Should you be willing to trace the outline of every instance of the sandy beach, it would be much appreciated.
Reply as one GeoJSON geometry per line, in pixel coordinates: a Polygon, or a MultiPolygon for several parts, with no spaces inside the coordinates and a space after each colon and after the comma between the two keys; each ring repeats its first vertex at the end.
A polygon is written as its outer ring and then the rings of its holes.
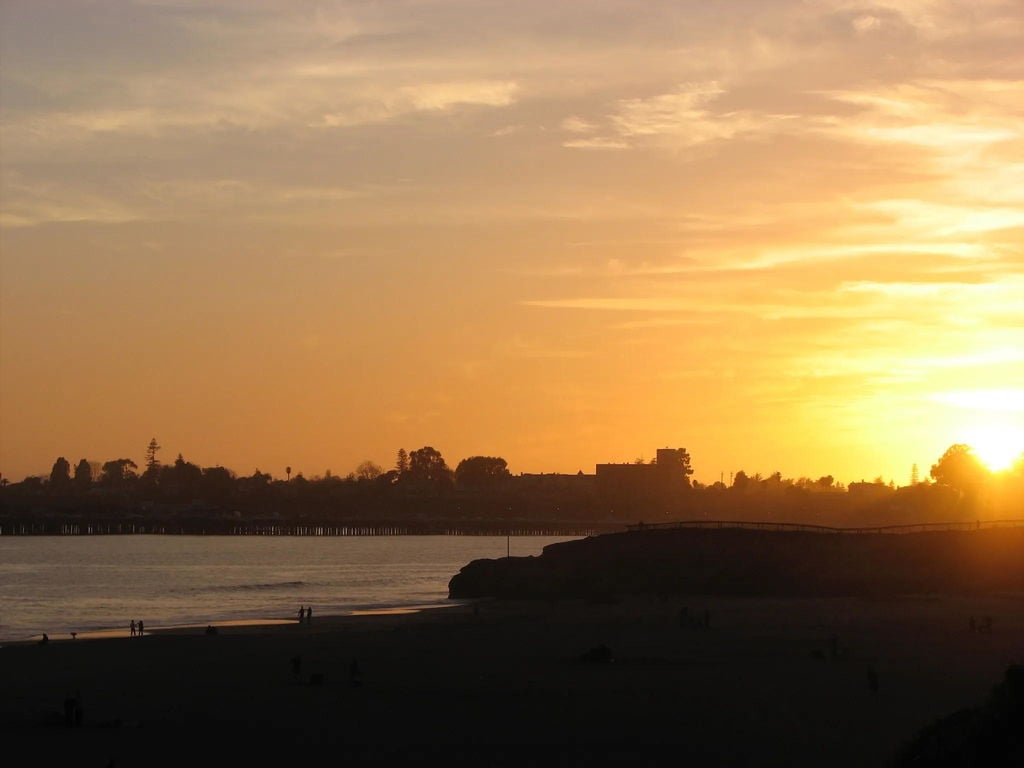
{"type": "Polygon", "coordinates": [[[19,644],[0,647],[0,736],[19,765],[134,766],[295,763],[326,759],[343,764],[451,763],[482,765],[578,765],[881,766],[922,727],[961,708],[982,704],[1009,664],[1024,659],[1024,596],[813,599],[633,598],[609,601],[488,601],[412,613],[314,618],[307,624],[219,626],[212,635],[200,627],[155,630],[143,638],[53,639],[45,645],[19,644]],[[78,698],[81,724],[66,724],[65,700],[78,698]],[[992,632],[970,631],[970,617],[992,617],[992,632]]]}

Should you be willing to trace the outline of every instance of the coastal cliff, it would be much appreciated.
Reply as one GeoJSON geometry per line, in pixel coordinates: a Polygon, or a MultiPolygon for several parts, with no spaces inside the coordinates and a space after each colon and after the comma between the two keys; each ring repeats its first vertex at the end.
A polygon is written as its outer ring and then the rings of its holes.
{"type": "Polygon", "coordinates": [[[621,595],[668,595],[779,596],[812,597],[937,593],[1024,592],[1024,528],[1002,528],[967,531],[936,531],[902,534],[866,533],[829,534],[800,531],[785,532],[733,529],[639,529],[548,545],[540,556],[476,560],[465,566],[449,582],[449,598],[477,598],[486,597],[528,599],[584,598],[603,599],[621,595]]]}

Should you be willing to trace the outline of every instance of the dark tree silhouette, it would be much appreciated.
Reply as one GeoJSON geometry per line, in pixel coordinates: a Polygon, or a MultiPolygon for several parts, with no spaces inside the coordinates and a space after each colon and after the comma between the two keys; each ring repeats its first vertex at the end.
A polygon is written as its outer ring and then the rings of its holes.
{"type": "Polygon", "coordinates": [[[272,480],[272,476],[268,473],[262,473],[257,467],[252,476],[248,478],[249,482],[248,484],[251,489],[264,489],[270,487],[272,480]]]}
{"type": "Polygon", "coordinates": [[[406,474],[410,482],[417,490],[439,492],[451,487],[453,478],[452,473],[439,451],[429,445],[409,453],[409,468],[406,474]]]}
{"type": "Polygon", "coordinates": [[[948,448],[938,462],[931,467],[930,474],[938,483],[952,487],[964,494],[970,494],[976,491],[988,477],[989,473],[979,459],[973,453],[973,449],[967,444],[954,444],[948,448]]]}
{"type": "Polygon", "coordinates": [[[202,496],[207,502],[222,504],[226,503],[233,494],[235,487],[235,476],[233,472],[221,466],[203,468],[200,488],[202,496]]]}
{"type": "Polygon", "coordinates": [[[659,463],[668,460],[672,466],[678,469],[678,473],[683,479],[685,485],[689,486],[690,482],[689,478],[693,473],[690,454],[685,448],[679,448],[672,451],[664,450],[659,450],[657,460],[659,463]]]}
{"type": "Polygon", "coordinates": [[[105,462],[102,466],[102,471],[101,480],[104,484],[112,486],[119,486],[136,477],[135,471],[137,467],[136,463],[130,459],[123,458],[105,462]]]}
{"type": "Polygon", "coordinates": [[[465,488],[482,489],[493,488],[502,481],[511,476],[505,459],[499,457],[475,456],[461,460],[455,471],[455,480],[458,486],[465,488]]]}
{"type": "Polygon", "coordinates": [[[143,474],[151,479],[155,479],[160,463],[157,457],[157,451],[161,448],[154,436],[149,443],[145,453],[145,462],[146,468],[143,474]]]}
{"type": "Polygon", "coordinates": [[[354,474],[356,479],[366,481],[374,480],[381,475],[383,471],[381,467],[372,461],[367,460],[362,462],[357,466],[354,474]]]}
{"type": "Polygon", "coordinates": [[[381,489],[388,489],[398,485],[400,478],[400,474],[397,469],[391,469],[378,476],[374,481],[374,485],[381,489]]]}
{"type": "Polygon", "coordinates": [[[62,455],[54,462],[50,475],[50,485],[55,489],[62,489],[68,486],[71,477],[70,472],[70,464],[62,455]]]}
{"type": "Polygon", "coordinates": [[[74,473],[74,483],[76,488],[81,491],[86,491],[91,487],[92,481],[92,466],[84,457],[76,466],[74,473]]]}
{"type": "Polygon", "coordinates": [[[740,470],[735,473],[732,483],[732,488],[738,491],[744,491],[748,489],[751,484],[751,479],[744,470],[740,470]]]}
{"type": "Polygon", "coordinates": [[[400,475],[408,471],[409,469],[409,455],[404,448],[400,448],[397,453],[395,469],[400,475]]]}
{"type": "Polygon", "coordinates": [[[195,498],[198,493],[202,480],[202,470],[198,465],[184,460],[183,456],[179,453],[173,465],[161,467],[159,472],[160,484],[168,495],[183,500],[195,498]]]}

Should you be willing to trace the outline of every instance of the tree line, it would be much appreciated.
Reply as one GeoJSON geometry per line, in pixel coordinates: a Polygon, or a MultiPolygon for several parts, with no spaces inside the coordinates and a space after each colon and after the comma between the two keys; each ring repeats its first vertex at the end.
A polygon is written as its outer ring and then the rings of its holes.
{"type": "Polygon", "coordinates": [[[779,471],[766,476],[738,471],[729,480],[706,484],[691,480],[690,454],[679,450],[678,483],[647,488],[641,472],[636,485],[611,495],[595,475],[511,474],[505,458],[479,455],[461,459],[453,470],[439,451],[430,445],[411,451],[399,449],[389,469],[367,460],[343,477],[329,472],[309,479],[286,466],[284,480],[258,470],[242,476],[220,465],[201,467],[178,454],[174,462],[160,462],[161,447],[154,437],[147,446],[141,467],[129,457],[99,462],[80,459],[74,466],[63,456],[56,458],[49,475],[29,477],[16,484],[0,480],[0,516],[23,518],[27,516],[176,518],[233,516],[238,519],[400,519],[405,518],[652,522],[683,519],[771,520],[841,526],[904,524],[1021,516],[1024,505],[1024,453],[1013,468],[999,473],[988,470],[967,445],[954,444],[932,465],[927,479],[900,487],[877,478],[870,482],[837,483],[832,476],[784,478],[779,471]]]}
{"type": "MultiPolygon", "coordinates": [[[[258,469],[250,476],[240,476],[221,465],[202,467],[186,460],[180,453],[172,464],[164,464],[156,457],[161,447],[154,438],[146,448],[143,470],[133,459],[121,458],[99,463],[81,459],[72,471],[70,462],[63,456],[57,458],[48,476],[27,477],[19,484],[26,489],[44,489],[52,493],[86,493],[94,489],[129,491],[143,500],[189,500],[211,496],[221,496],[235,487],[269,486],[279,481],[258,469]]],[[[286,482],[300,488],[312,484],[351,484],[370,483],[383,487],[395,487],[405,493],[420,495],[438,495],[456,489],[471,490],[492,487],[511,476],[506,461],[501,457],[475,456],[464,459],[452,471],[439,451],[430,445],[412,451],[398,450],[394,467],[386,470],[373,461],[363,461],[346,477],[336,477],[328,470],[324,476],[308,480],[299,472],[293,479],[291,466],[285,468],[286,482]]]]}

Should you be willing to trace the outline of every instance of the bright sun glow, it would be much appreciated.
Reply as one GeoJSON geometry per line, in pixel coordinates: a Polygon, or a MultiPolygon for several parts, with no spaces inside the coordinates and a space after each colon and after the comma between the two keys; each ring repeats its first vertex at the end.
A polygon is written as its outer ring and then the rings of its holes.
{"type": "Polygon", "coordinates": [[[992,389],[990,390],[972,390],[945,392],[934,395],[932,399],[955,406],[975,410],[1005,413],[1024,412],[1024,389],[992,389]]]}
{"type": "Polygon", "coordinates": [[[998,471],[1009,468],[1024,452],[1024,431],[1012,427],[991,425],[975,429],[968,435],[967,444],[971,446],[975,455],[991,470],[998,471]]]}

